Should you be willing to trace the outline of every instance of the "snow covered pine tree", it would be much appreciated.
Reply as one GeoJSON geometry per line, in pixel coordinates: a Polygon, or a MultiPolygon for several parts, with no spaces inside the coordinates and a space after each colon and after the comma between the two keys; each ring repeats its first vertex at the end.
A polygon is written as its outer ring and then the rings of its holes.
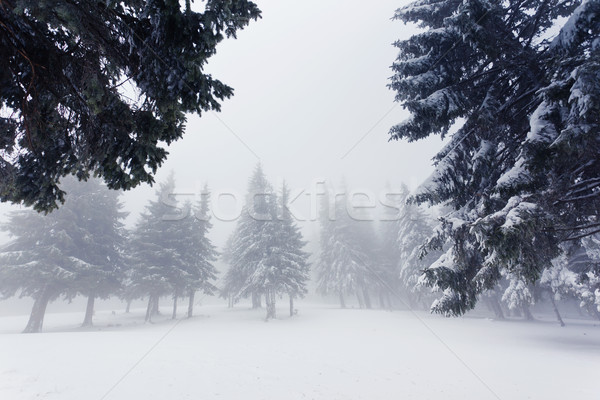
{"type": "Polygon", "coordinates": [[[24,331],[28,333],[41,331],[47,303],[62,295],[71,298],[79,293],[89,297],[83,325],[92,325],[94,298],[110,296],[120,288],[122,275],[121,256],[123,240],[121,220],[126,214],[120,211],[119,193],[108,189],[98,179],[80,183],[74,178],[69,178],[61,185],[61,189],[67,192],[66,201],[62,208],[46,216],[32,210],[16,211],[10,214],[9,221],[2,226],[3,230],[8,231],[14,239],[0,250],[0,292],[6,296],[19,295],[35,298],[29,321],[24,331]]]}
{"type": "Polygon", "coordinates": [[[424,281],[444,292],[431,309],[449,315],[459,315],[474,307],[479,294],[494,287],[504,272],[527,283],[536,282],[559,253],[559,242],[578,240],[600,229],[600,57],[600,2],[596,0],[579,1],[539,0],[526,1],[448,0],[418,0],[396,11],[395,19],[416,23],[425,31],[395,44],[400,53],[394,65],[390,88],[396,91],[396,100],[411,112],[411,118],[391,128],[391,139],[419,140],[433,134],[446,135],[459,118],[465,120],[436,157],[436,171],[416,197],[416,201],[450,205],[453,210],[443,217],[439,233],[429,241],[430,248],[441,248],[447,241],[450,247],[435,265],[425,271],[424,281]],[[556,34],[553,29],[564,16],[566,21],[556,34]]]}
{"type": "Polygon", "coordinates": [[[376,258],[374,253],[376,248],[374,244],[375,235],[369,221],[355,220],[348,214],[347,195],[342,196],[330,190],[323,196],[320,216],[321,228],[321,248],[317,265],[317,289],[321,294],[339,296],[341,309],[346,307],[346,295],[355,294],[357,298],[360,308],[371,308],[369,293],[370,287],[377,287],[381,280],[375,265],[376,258]]]}
{"type": "Polygon", "coordinates": [[[224,277],[221,295],[230,299],[230,306],[240,298],[251,296],[253,308],[260,308],[263,291],[258,287],[249,285],[249,280],[259,266],[268,250],[271,237],[267,236],[268,231],[265,227],[270,221],[274,211],[275,203],[273,190],[264,173],[260,162],[255,168],[253,174],[249,180],[245,203],[235,229],[228,241],[222,257],[229,264],[229,268],[224,277]]]}
{"type": "Polygon", "coordinates": [[[130,244],[131,249],[128,291],[131,297],[139,297],[148,296],[148,304],[145,320],[151,323],[152,316],[158,313],[158,301],[161,296],[171,294],[177,296],[177,290],[185,287],[183,281],[186,274],[185,265],[181,251],[181,228],[187,215],[182,215],[181,210],[177,208],[177,203],[173,197],[175,186],[174,177],[172,173],[164,183],[160,184],[156,192],[157,199],[149,202],[144,212],[139,217],[137,224],[131,233],[130,244]]]}
{"type": "Polygon", "coordinates": [[[256,297],[265,294],[266,320],[276,317],[276,298],[284,293],[289,296],[291,317],[294,313],[293,298],[302,297],[306,292],[306,286],[309,276],[308,254],[302,250],[305,244],[288,208],[289,190],[284,182],[280,196],[276,196],[266,178],[259,163],[250,181],[246,204],[235,231],[228,243],[226,260],[231,264],[225,279],[224,295],[237,298],[252,295],[254,307],[256,297]]]}

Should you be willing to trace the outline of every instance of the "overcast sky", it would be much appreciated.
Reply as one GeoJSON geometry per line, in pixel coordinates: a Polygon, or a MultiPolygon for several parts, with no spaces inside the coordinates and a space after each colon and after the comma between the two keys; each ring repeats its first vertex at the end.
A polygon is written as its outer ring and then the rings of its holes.
{"type": "MultiPolygon", "coordinates": [[[[264,16],[239,33],[237,40],[225,40],[218,47],[218,53],[209,62],[207,72],[236,89],[234,97],[224,102],[221,112],[189,117],[185,137],[169,147],[169,158],[156,176],[159,183],[172,169],[175,173],[179,192],[197,192],[201,184],[207,182],[214,193],[235,192],[243,194],[254,165],[260,160],[267,175],[275,183],[284,178],[293,189],[309,191],[313,182],[325,179],[337,184],[344,175],[350,188],[377,191],[387,182],[396,185],[403,181],[413,188],[432,172],[431,159],[443,144],[438,137],[416,143],[388,142],[388,128],[407,117],[407,112],[393,102],[394,94],[386,86],[391,73],[390,66],[398,53],[392,44],[395,40],[409,37],[415,30],[391,19],[395,9],[407,2],[382,0],[372,2],[340,0],[304,0],[300,1],[256,0],[264,16]]],[[[133,223],[138,212],[153,195],[154,189],[145,185],[124,194],[126,209],[132,213],[127,224],[133,223]]],[[[217,225],[215,242],[220,245],[233,223],[217,225]]],[[[0,210],[4,214],[14,208],[3,204],[0,210]]]]}

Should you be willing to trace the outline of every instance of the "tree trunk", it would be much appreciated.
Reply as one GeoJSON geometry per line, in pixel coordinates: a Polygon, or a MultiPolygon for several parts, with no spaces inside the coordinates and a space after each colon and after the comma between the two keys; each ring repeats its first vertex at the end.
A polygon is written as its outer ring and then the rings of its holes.
{"type": "Polygon", "coordinates": [[[154,295],[150,295],[148,301],[147,309],[145,318],[145,322],[147,322],[152,323],[153,309],[155,305],[154,295]]]}
{"type": "Polygon", "coordinates": [[[47,306],[49,302],[51,295],[47,289],[44,289],[36,296],[28,322],[23,332],[24,333],[36,333],[41,332],[43,326],[43,322],[47,306]]]}
{"type": "Polygon", "coordinates": [[[268,320],[269,319],[276,318],[276,299],[275,292],[274,294],[271,290],[267,290],[266,289],[265,294],[266,319],[268,320]]]}
{"type": "Polygon", "coordinates": [[[372,307],[370,296],[368,290],[365,288],[363,288],[363,296],[365,304],[365,306],[367,309],[371,309],[372,307]]]}
{"type": "Polygon", "coordinates": [[[266,316],[265,320],[268,320],[270,316],[270,303],[269,294],[268,290],[266,291],[265,292],[266,312],[266,316]]]}
{"type": "Polygon", "coordinates": [[[189,300],[187,317],[190,318],[193,316],[193,311],[195,294],[195,290],[190,290],[189,295],[189,300]]]}
{"type": "Polygon", "coordinates": [[[178,296],[176,293],[173,297],[173,306],[172,319],[176,319],[177,313],[177,308],[178,296]]]}
{"type": "Polygon", "coordinates": [[[344,296],[342,292],[340,290],[339,297],[340,303],[340,307],[343,309],[347,308],[346,307],[344,296]]]}
{"type": "Polygon", "coordinates": [[[291,318],[294,314],[294,299],[292,295],[290,293],[289,298],[289,306],[290,316],[291,318]]]}
{"type": "Polygon", "coordinates": [[[160,315],[159,306],[159,297],[160,296],[156,295],[154,296],[153,297],[153,304],[152,309],[151,311],[153,316],[158,315],[160,315]]]}
{"type": "Polygon", "coordinates": [[[554,299],[554,295],[551,290],[549,294],[550,299],[554,312],[561,327],[563,327],[566,325],[565,324],[560,314],[554,299]]]}
{"type": "Polygon", "coordinates": [[[276,296],[275,292],[272,292],[271,295],[271,301],[270,305],[271,313],[271,318],[275,319],[276,317],[276,296]]]}
{"type": "Polygon", "coordinates": [[[95,304],[95,295],[92,294],[88,296],[88,297],[85,316],[83,322],[82,327],[89,327],[93,326],[94,302],[95,304]]]}
{"type": "Polygon", "coordinates": [[[229,294],[228,297],[228,308],[233,308],[234,306],[234,302],[233,295],[229,294]]]}
{"type": "Polygon", "coordinates": [[[132,299],[128,299],[127,301],[125,313],[130,313],[130,308],[132,301],[132,299]]]}

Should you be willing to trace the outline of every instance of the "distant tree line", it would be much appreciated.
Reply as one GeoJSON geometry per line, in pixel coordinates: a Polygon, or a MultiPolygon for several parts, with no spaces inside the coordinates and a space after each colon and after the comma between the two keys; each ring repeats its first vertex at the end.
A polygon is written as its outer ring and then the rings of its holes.
{"type": "Polygon", "coordinates": [[[153,315],[158,313],[158,296],[171,295],[175,298],[172,317],[176,316],[177,298],[185,295],[189,298],[188,317],[193,315],[194,294],[199,291],[210,294],[216,290],[214,283],[217,272],[213,264],[218,255],[208,236],[211,225],[208,212],[209,193],[206,186],[198,203],[183,206],[191,212],[183,218],[164,218],[178,214],[177,203],[171,197],[174,191],[174,180],[172,174],[157,190],[157,199],[149,202],[133,230],[125,230],[123,220],[127,214],[123,212],[118,192],[108,189],[99,179],[90,179],[85,183],[73,178],[64,179],[61,189],[68,193],[65,204],[47,216],[30,210],[14,211],[2,228],[13,238],[0,252],[0,292],[5,298],[15,295],[33,297],[34,303],[25,332],[40,332],[48,303],[60,297],[71,299],[79,295],[86,296],[88,300],[83,326],[91,326],[95,299],[117,296],[128,301],[138,298],[148,298],[146,320],[150,321],[153,315]]]}
{"type": "MultiPolygon", "coordinates": [[[[117,296],[129,304],[136,299],[147,299],[145,319],[149,323],[158,312],[159,297],[171,296],[173,300],[172,318],[176,318],[179,299],[188,298],[187,316],[192,317],[195,296],[198,292],[227,298],[229,308],[242,299],[249,298],[253,308],[265,307],[267,320],[276,317],[277,299],[288,296],[290,317],[296,313],[294,301],[307,295],[310,278],[310,254],[303,250],[306,244],[289,208],[290,191],[284,183],[276,191],[258,164],[250,178],[242,212],[223,250],[222,259],[229,267],[218,283],[215,264],[219,255],[209,236],[212,225],[209,207],[210,193],[205,185],[196,203],[176,201],[174,176],[170,175],[156,190],[155,198],[148,203],[132,229],[126,229],[119,193],[108,189],[100,180],[91,179],[83,183],[74,178],[63,180],[62,189],[68,193],[64,206],[45,216],[29,209],[12,212],[3,227],[13,239],[0,249],[0,292],[3,297],[26,296],[35,299],[25,332],[40,332],[47,305],[58,298],[72,299],[78,295],[88,298],[83,326],[92,326],[95,300],[117,296]]],[[[438,250],[431,250],[426,243],[441,235],[440,222],[461,224],[461,221],[437,220],[430,210],[412,202],[408,188],[402,184],[399,190],[386,190],[390,206],[378,216],[369,213],[367,207],[355,207],[346,196],[328,189],[320,204],[320,250],[316,258],[314,274],[317,293],[337,298],[342,309],[357,304],[360,308],[405,309],[436,309],[438,287],[430,288],[425,272],[445,264],[447,242],[438,250]]],[[[591,234],[553,260],[537,283],[528,282],[504,270],[496,285],[483,292],[481,298],[495,316],[501,319],[508,315],[532,319],[530,307],[538,301],[550,304],[561,324],[560,301],[578,302],[581,310],[600,319],[596,300],[600,279],[589,268],[600,263],[600,238],[591,234]]]]}

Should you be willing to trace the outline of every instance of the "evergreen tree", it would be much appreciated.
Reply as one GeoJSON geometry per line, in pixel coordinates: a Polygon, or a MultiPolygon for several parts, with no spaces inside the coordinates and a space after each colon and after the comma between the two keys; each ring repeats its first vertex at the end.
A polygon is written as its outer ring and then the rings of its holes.
{"type": "Polygon", "coordinates": [[[430,291],[425,288],[420,284],[419,279],[424,269],[430,267],[437,259],[440,255],[440,252],[434,250],[424,251],[423,245],[426,241],[433,233],[433,220],[417,205],[408,201],[409,193],[407,188],[403,185],[403,191],[405,195],[403,203],[397,223],[397,230],[396,243],[398,250],[398,272],[403,291],[407,294],[411,306],[420,306],[430,298],[430,291]]]}
{"type": "Polygon", "coordinates": [[[563,244],[563,253],[552,262],[552,266],[544,271],[540,284],[543,290],[547,291],[560,324],[564,326],[555,302],[565,299],[575,299],[579,302],[580,307],[595,318],[600,319],[600,242],[595,234],[582,240],[582,244],[569,242],[563,244]]]}
{"type": "Polygon", "coordinates": [[[288,208],[289,190],[284,182],[279,200],[279,207],[271,207],[271,219],[262,226],[261,242],[265,242],[264,249],[266,250],[256,268],[246,283],[245,291],[252,287],[252,291],[264,293],[267,311],[266,319],[276,318],[276,297],[284,293],[288,294],[290,303],[290,317],[294,314],[293,298],[298,297],[303,297],[307,291],[306,286],[309,271],[308,256],[302,249],[306,243],[302,240],[302,236],[288,208]]]}
{"type": "Polygon", "coordinates": [[[361,308],[370,307],[370,302],[368,290],[373,283],[379,281],[375,271],[372,252],[375,248],[374,241],[375,236],[368,221],[358,221],[351,218],[348,213],[346,196],[335,195],[331,198],[331,192],[323,198],[321,210],[321,249],[317,266],[317,277],[318,291],[323,294],[333,294],[339,296],[341,308],[346,308],[345,295],[350,294],[356,294],[361,308]]]}
{"type": "Polygon", "coordinates": [[[229,239],[224,254],[224,260],[229,264],[229,268],[225,275],[222,291],[222,295],[231,298],[230,305],[241,298],[251,296],[253,308],[261,307],[261,297],[264,293],[259,285],[249,285],[250,278],[254,274],[261,264],[270,247],[273,232],[272,223],[276,205],[275,198],[272,187],[267,180],[260,163],[256,167],[249,182],[245,205],[239,218],[235,230],[229,239]]]}
{"type": "MultiPolygon", "coordinates": [[[[181,247],[180,252],[185,272],[184,279],[179,286],[177,294],[184,293],[188,296],[189,302],[187,316],[192,318],[195,295],[199,289],[206,294],[213,294],[216,289],[212,282],[216,279],[217,271],[213,264],[217,260],[218,252],[208,236],[209,231],[212,227],[210,220],[209,209],[210,193],[207,185],[205,185],[198,203],[193,209],[193,217],[191,216],[182,221],[183,225],[181,232],[181,247]]],[[[185,209],[192,208],[189,204],[185,209]]]]}
{"type": "Polygon", "coordinates": [[[75,280],[78,293],[88,297],[83,326],[91,326],[94,310],[94,303],[96,298],[107,298],[120,290],[124,275],[124,268],[123,245],[125,238],[122,220],[126,217],[127,213],[121,211],[122,204],[119,200],[120,192],[109,190],[99,179],[93,178],[84,183],[77,182],[75,178],[69,178],[61,187],[67,194],[67,200],[63,208],[64,218],[70,219],[73,223],[73,227],[80,232],[72,234],[77,246],[77,264],[75,280]]]}
{"type": "Polygon", "coordinates": [[[596,1],[517,1],[493,2],[482,0],[422,0],[397,10],[395,17],[405,22],[417,23],[426,30],[406,40],[397,42],[400,54],[393,66],[394,73],[390,87],[397,92],[396,98],[412,113],[411,118],[391,129],[392,139],[418,140],[433,134],[446,135],[460,117],[464,122],[436,157],[436,171],[416,196],[416,201],[450,205],[453,210],[443,217],[439,228],[427,244],[431,248],[448,248],[435,265],[425,270],[424,282],[444,292],[432,309],[450,315],[462,314],[473,307],[481,293],[495,287],[505,270],[510,278],[527,285],[539,279],[543,271],[559,253],[559,242],[578,239],[596,230],[600,199],[597,188],[599,173],[598,140],[600,99],[599,68],[600,3],[596,1]],[[570,17],[553,39],[549,31],[563,17],[570,17]]]}
{"type": "Polygon", "coordinates": [[[205,63],[216,51],[216,45],[226,37],[232,37],[252,20],[260,17],[260,11],[254,3],[246,0],[209,0],[202,3],[203,12],[192,11],[189,3],[172,0],[70,1],[2,0],[0,8],[0,107],[9,111],[0,118],[0,197],[1,201],[22,202],[39,210],[50,211],[65,196],[58,186],[59,179],[68,174],[77,174],[80,179],[92,172],[103,178],[111,189],[129,189],[143,182],[152,183],[154,174],[168,154],[160,143],[169,144],[182,136],[187,112],[199,113],[220,109],[220,102],[232,95],[233,89],[204,72],[205,63]]]}
{"type": "Polygon", "coordinates": [[[158,313],[158,301],[161,296],[172,294],[177,294],[177,289],[184,286],[181,282],[184,280],[186,273],[182,267],[184,264],[181,252],[181,234],[182,221],[186,216],[181,214],[181,210],[177,209],[177,203],[173,197],[175,186],[174,177],[172,173],[164,183],[160,184],[156,192],[156,200],[150,201],[141,215],[131,235],[130,243],[131,247],[131,270],[129,275],[130,295],[136,297],[148,296],[148,303],[145,320],[150,322],[153,315],[158,313]]]}
{"type": "Polygon", "coordinates": [[[93,302],[94,297],[106,297],[119,290],[121,277],[120,248],[122,243],[121,220],[125,215],[120,210],[117,193],[110,191],[96,180],[85,183],[67,178],[61,188],[67,192],[65,205],[60,210],[45,216],[30,210],[13,212],[3,228],[14,238],[10,243],[3,247],[0,256],[2,263],[0,270],[0,291],[6,296],[18,295],[33,297],[35,301],[25,332],[41,332],[46,308],[48,303],[62,295],[71,298],[80,293],[89,297],[84,325],[92,324],[93,302]]]}
{"type": "Polygon", "coordinates": [[[506,276],[508,284],[504,290],[502,297],[502,299],[507,305],[510,310],[516,310],[518,313],[522,313],[524,319],[529,320],[533,320],[533,316],[530,311],[530,306],[535,303],[535,300],[532,286],[527,284],[520,276],[502,271],[508,276],[506,276]]]}

